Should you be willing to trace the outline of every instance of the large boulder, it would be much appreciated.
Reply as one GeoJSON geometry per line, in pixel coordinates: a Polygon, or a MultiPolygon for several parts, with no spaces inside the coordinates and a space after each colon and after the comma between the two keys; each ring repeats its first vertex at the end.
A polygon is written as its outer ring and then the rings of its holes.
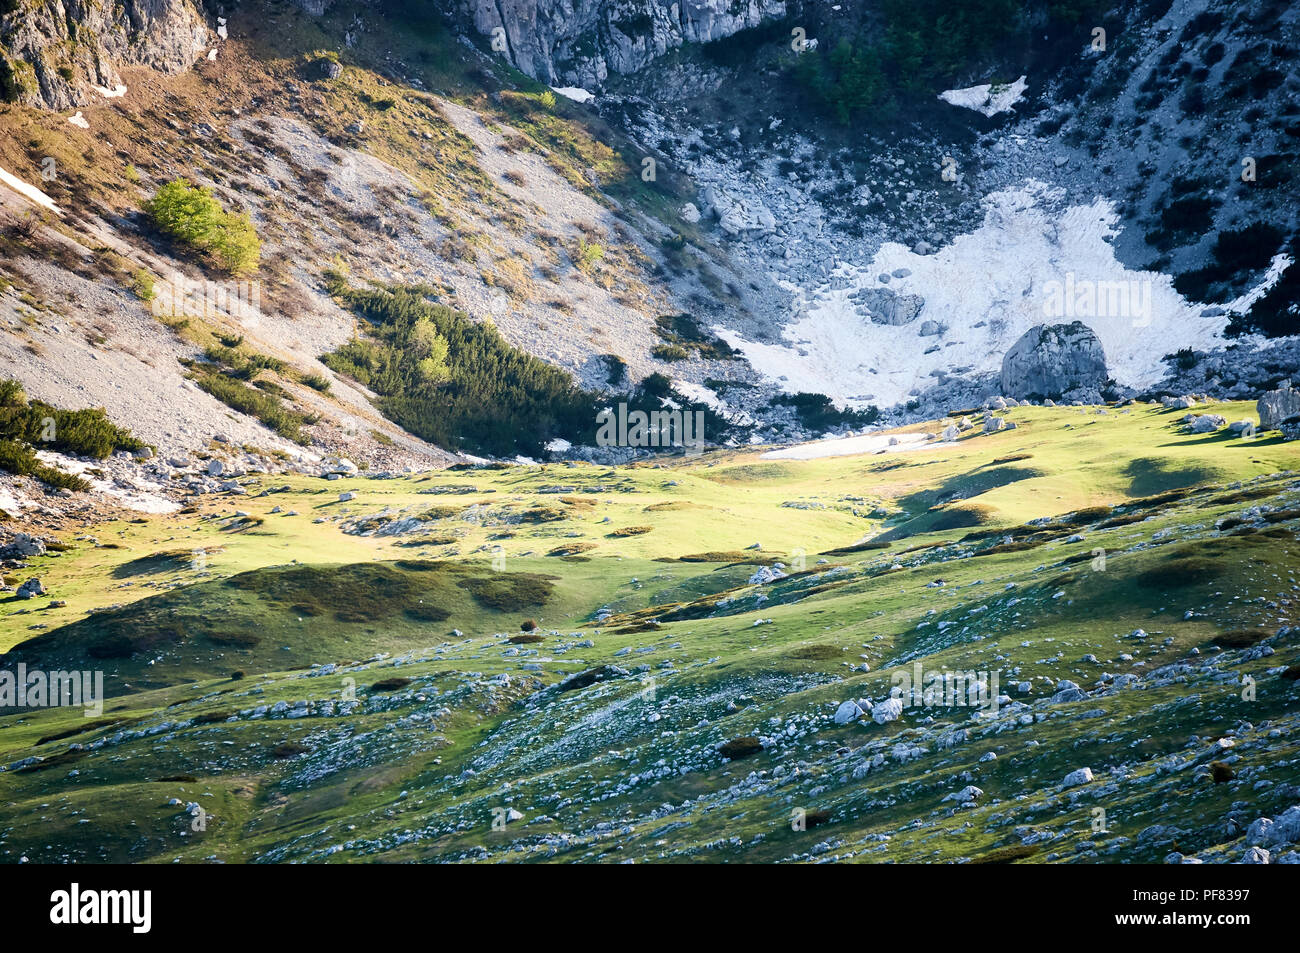
{"type": "Polygon", "coordinates": [[[883,724],[897,719],[903,714],[903,701],[897,697],[892,697],[882,702],[874,705],[871,710],[872,719],[878,724],[883,724]]]}
{"type": "Polygon", "coordinates": [[[968,785],[960,791],[948,795],[943,798],[943,801],[955,801],[963,805],[972,803],[978,800],[979,797],[983,796],[984,791],[975,785],[968,785]]]}
{"type": "Polygon", "coordinates": [[[1280,429],[1283,422],[1289,418],[1300,414],[1300,391],[1287,385],[1277,390],[1266,393],[1258,400],[1257,409],[1260,420],[1260,430],[1264,431],[1280,429]]]}
{"type": "Polygon", "coordinates": [[[1076,769],[1068,773],[1064,778],[1062,782],[1063,786],[1067,788],[1079,786],[1093,781],[1093,774],[1090,768],[1085,767],[1076,769]]]}
{"type": "Polygon", "coordinates": [[[1228,423],[1222,415],[1211,414],[1204,415],[1189,415],[1192,419],[1185,421],[1191,433],[1202,434],[1215,432],[1228,423]]]}
{"type": "Polygon", "coordinates": [[[841,725],[852,723],[871,711],[871,702],[865,702],[865,708],[863,702],[852,700],[847,700],[838,707],[834,717],[834,722],[841,725]]]}
{"type": "Polygon", "coordinates": [[[1027,331],[1004,356],[1001,374],[1001,392],[1022,399],[1027,397],[1054,398],[1072,390],[1100,387],[1108,378],[1105,356],[1101,343],[1091,329],[1080,321],[1065,325],[1038,325],[1027,331]]]}
{"type": "Polygon", "coordinates": [[[856,303],[861,311],[865,311],[873,323],[895,326],[905,325],[915,320],[923,309],[925,302],[921,296],[910,294],[898,294],[886,288],[865,288],[851,294],[849,299],[856,303]]]}
{"type": "Polygon", "coordinates": [[[1247,829],[1246,840],[1247,845],[1276,847],[1300,841],[1300,805],[1293,805],[1280,815],[1276,821],[1266,817],[1262,817],[1251,823],[1247,829]]]}

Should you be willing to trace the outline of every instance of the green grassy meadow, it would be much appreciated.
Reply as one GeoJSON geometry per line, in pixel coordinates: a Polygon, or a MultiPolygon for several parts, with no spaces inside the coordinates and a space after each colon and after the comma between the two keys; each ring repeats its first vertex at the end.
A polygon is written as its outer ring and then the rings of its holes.
{"type": "MultiPolygon", "coordinates": [[[[103,670],[108,698],[95,718],[65,707],[0,717],[0,860],[97,862],[630,861],[1154,862],[1172,853],[1236,860],[1246,824],[1298,800],[1296,587],[1300,448],[1264,434],[1253,440],[1185,434],[1178,412],[1140,403],[1129,407],[1011,408],[1015,429],[921,450],[800,461],[763,459],[760,448],[612,468],[588,465],[477,467],[386,479],[242,478],[246,496],[199,497],[184,513],[100,525],[29,565],[56,600],[0,601],[0,668],[103,670]],[[837,724],[832,716],[846,699],[887,700],[895,673],[930,670],[997,675],[997,710],[939,704],[910,707],[894,720],[837,724]],[[1086,766],[1094,780],[1067,789],[1064,776],[1086,766]],[[982,792],[968,803],[945,798],[973,785],[982,792]],[[753,575],[780,566],[773,582],[753,575]]],[[[1254,417],[1251,404],[1210,406],[1230,420],[1254,417]]]]}

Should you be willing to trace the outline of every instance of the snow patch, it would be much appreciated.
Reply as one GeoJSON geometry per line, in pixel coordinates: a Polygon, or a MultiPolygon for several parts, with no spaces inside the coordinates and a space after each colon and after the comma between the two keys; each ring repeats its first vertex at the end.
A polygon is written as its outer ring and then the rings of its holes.
{"type": "Polygon", "coordinates": [[[27,505],[25,501],[21,501],[6,486],[0,486],[0,511],[6,514],[11,518],[16,518],[27,505]]]}
{"type": "Polygon", "coordinates": [[[950,447],[954,444],[941,440],[929,441],[923,433],[892,434],[878,433],[846,437],[829,438],[766,452],[761,455],[761,459],[807,460],[850,455],[872,454],[884,452],[905,452],[923,449],[950,447]]]}
{"type": "Polygon", "coordinates": [[[670,383],[673,390],[693,403],[705,405],[731,423],[746,427],[753,423],[753,418],[745,411],[731,407],[714,391],[706,386],[682,380],[675,379],[670,383]]]}
{"type": "Polygon", "coordinates": [[[127,93],[128,89],[126,85],[119,84],[115,87],[111,88],[95,85],[92,87],[106,99],[121,98],[127,93]]]}
{"type": "Polygon", "coordinates": [[[81,111],[77,111],[76,114],[68,118],[68,122],[73,125],[83,129],[89,129],[90,124],[81,111]]]}
{"type": "Polygon", "coordinates": [[[586,103],[596,98],[595,95],[580,87],[552,87],[553,91],[571,100],[581,103],[586,103]]]}
{"type": "Polygon", "coordinates": [[[0,182],[37,204],[58,214],[63,214],[51,198],[42,191],[11,174],[0,166],[0,182]]]}
{"type": "Polygon", "coordinates": [[[726,405],[715,392],[705,386],[682,380],[675,379],[671,381],[672,389],[693,402],[703,404],[716,411],[725,412],[726,405]]]}
{"type": "Polygon", "coordinates": [[[1119,216],[1113,202],[1099,197],[1089,205],[1066,205],[1063,191],[1034,180],[987,196],[982,226],[930,255],[918,255],[899,243],[885,243],[865,267],[841,262],[826,285],[808,290],[773,276],[792,295],[796,319],[783,329],[784,344],[750,343],[726,328],[714,327],[715,334],[742,352],[752,366],[787,390],[825,393],[842,406],[894,406],[934,386],[937,375],[999,373],[1006,350],[1031,326],[1080,320],[1094,331],[1103,345],[1110,375],[1121,384],[1142,389],[1164,378],[1162,356],[1182,346],[1206,350],[1225,346],[1224,333],[1234,311],[1244,310],[1278,279],[1291,260],[1278,258],[1261,284],[1229,305],[1215,308],[1185,300],[1174,288],[1171,277],[1157,272],[1129,270],[1116,259],[1110,242],[1119,232],[1119,216]],[[1118,281],[1141,291],[1142,316],[1122,313],[1053,313],[1060,286],[1079,287],[1083,281],[1095,286],[1118,281]],[[897,326],[878,324],[849,297],[858,290],[879,287],[878,274],[904,274],[887,285],[894,293],[920,296],[926,302],[914,321],[897,326]],[[939,334],[917,334],[928,320],[942,324],[939,334]]]}
{"type": "Polygon", "coordinates": [[[1016,103],[1022,98],[1027,86],[1026,77],[1022,76],[1012,84],[984,84],[961,89],[945,91],[939,94],[938,98],[953,105],[971,109],[989,117],[1005,111],[1011,111],[1016,103]]]}

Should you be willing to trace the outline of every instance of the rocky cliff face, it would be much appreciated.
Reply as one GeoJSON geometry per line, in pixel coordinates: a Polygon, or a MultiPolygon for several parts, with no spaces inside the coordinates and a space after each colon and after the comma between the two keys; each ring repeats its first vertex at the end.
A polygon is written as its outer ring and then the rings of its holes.
{"type": "MultiPolygon", "coordinates": [[[[711,42],[787,15],[789,0],[459,0],[441,0],[447,11],[465,26],[491,40],[496,51],[524,73],[554,85],[600,86],[610,75],[634,72],[682,44],[711,42]]],[[[198,0],[0,0],[0,25],[0,99],[60,110],[90,103],[99,89],[113,89],[121,82],[116,69],[122,66],[145,66],[171,73],[187,69],[208,47],[209,29],[198,0]]],[[[309,15],[321,16],[330,5],[330,0],[292,0],[309,15]]]]}
{"type": "Polygon", "coordinates": [[[503,52],[518,69],[538,79],[556,85],[598,86],[612,73],[628,73],[639,69],[666,52],[683,44],[714,41],[787,15],[787,0],[538,0],[456,0],[464,16],[471,18],[475,29],[486,37],[503,38],[506,48],[503,52]]]}
{"type": "Polygon", "coordinates": [[[0,65],[0,101],[14,101],[37,107],[65,109],[90,103],[97,96],[113,90],[122,82],[117,69],[126,66],[144,66],[171,74],[188,68],[207,50],[211,32],[197,0],[0,0],[0,65]]]}

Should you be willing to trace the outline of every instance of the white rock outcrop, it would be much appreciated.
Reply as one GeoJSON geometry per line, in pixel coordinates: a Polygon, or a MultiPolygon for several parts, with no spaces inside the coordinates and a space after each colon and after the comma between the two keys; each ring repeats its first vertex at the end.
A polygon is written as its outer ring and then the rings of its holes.
{"type": "Polygon", "coordinates": [[[788,15],[786,0],[562,0],[458,0],[458,6],[479,33],[505,47],[496,50],[521,71],[547,84],[577,86],[589,89],[599,86],[612,74],[633,73],[667,52],[688,43],[707,43],[788,15]]]}

